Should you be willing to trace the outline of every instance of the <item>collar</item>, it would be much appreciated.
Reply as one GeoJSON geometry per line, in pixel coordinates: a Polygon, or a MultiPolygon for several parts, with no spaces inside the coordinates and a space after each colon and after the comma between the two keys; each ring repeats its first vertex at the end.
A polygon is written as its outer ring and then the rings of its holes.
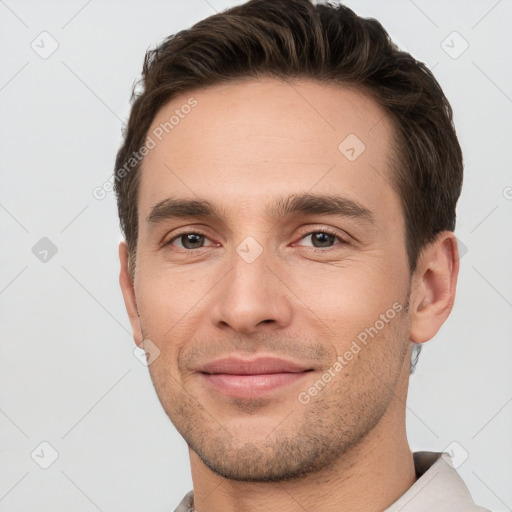
{"type": "Polygon", "coordinates": [[[399,499],[383,512],[430,512],[434,510],[438,512],[490,512],[475,505],[465,484],[454,468],[450,454],[446,452],[434,452],[420,451],[413,454],[417,480],[399,499]]]}

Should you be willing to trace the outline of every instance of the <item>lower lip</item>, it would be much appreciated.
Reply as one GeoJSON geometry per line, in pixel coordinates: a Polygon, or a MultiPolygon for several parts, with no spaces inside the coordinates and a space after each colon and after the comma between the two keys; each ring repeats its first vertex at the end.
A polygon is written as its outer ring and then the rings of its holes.
{"type": "Polygon", "coordinates": [[[211,388],[216,391],[229,396],[239,398],[253,398],[262,396],[296,382],[304,378],[309,372],[289,372],[285,373],[246,375],[218,374],[201,374],[211,388]]]}

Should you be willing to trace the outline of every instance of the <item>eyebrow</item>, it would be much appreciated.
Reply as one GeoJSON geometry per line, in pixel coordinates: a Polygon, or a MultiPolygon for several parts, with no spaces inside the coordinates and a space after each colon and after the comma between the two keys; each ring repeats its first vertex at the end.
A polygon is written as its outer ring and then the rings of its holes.
{"type": "MultiPolygon", "coordinates": [[[[360,204],[348,198],[335,195],[323,195],[304,193],[279,198],[266,208],[266,212],[269,217],[276,221],[293,214],[312,215],[330,215],[354,218],[370,224],[374,224],[374,218],[372,212],[360,204]]],[[[222,220],[226,216],[223,209],[210,201],[201,199],[195,200],[172,198],[168,198],[153,206],[146,219],[149,224],[156,224],[169,219],[190,218],[214,218],[222,220]]]]}

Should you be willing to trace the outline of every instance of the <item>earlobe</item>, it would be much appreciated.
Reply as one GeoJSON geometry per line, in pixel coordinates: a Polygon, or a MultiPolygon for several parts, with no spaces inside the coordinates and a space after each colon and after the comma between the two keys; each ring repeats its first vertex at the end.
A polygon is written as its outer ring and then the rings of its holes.
{"type": "Polygon", "coordinates": [[[138,346],[143,340],[141,325],[135,295],[134,286],[129,273],[129,264],[128,248],[126,242],[122,241],[119,246],[120,272],[119,280],[124,300],[125,305],[129,318],[131,324],[134,341],[138,346]]]}
{"type": "Polygon", "coordinates": [[[459,268],[459,259],[457,241],[453,232],[446,231],[439,234],[435,241],[429,245],[422,251],[414,277],[410,303],[411,325],[410,339],[417,343],[422,343],[432,339],[439,330],[448,317],[452,309],[455,297],[456,286],[459,268]]]}

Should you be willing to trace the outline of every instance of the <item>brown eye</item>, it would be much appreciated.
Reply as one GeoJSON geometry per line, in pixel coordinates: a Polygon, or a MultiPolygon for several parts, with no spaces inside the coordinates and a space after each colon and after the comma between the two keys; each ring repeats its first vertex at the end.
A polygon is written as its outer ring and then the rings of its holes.
{"type": "Polygon", "coordinates": [[[317,248],[329,248],[336,244],[336,240],[342,243],[346,242],[340,237],[337,234],[322,230],[323,231],[316,231],[305,234],[301,240],[306,240],[309,238],[311,242],[310,244],[300,244],[306,246],[317,248]]]}
{"type": "Polygon", "coordinates": [[[184,248],[189,249],[195,249],[201,247],[204,243],[204,236],[199,234],[191,233],[193,234],[187,234],[179,236],[181,240],[184,248]]]}
{"type": "Polygon", "coordinates": [[[336,236],[335,238],[335,236],[328,233],[322,232],[318,232],[311,235],[311,239],[314,247],[323,247],[330,246],[335,243],[336,236]]]}
{"type": "Polygon", "coordinates": [[[206,237],[200,233],[190,232],[181,234],[173,238],[169,241],[167,245],[174,245],[174,242],[178,241],[181,243],[177,246],[184,249],[192,250],[204,247],[206,237]]]}

